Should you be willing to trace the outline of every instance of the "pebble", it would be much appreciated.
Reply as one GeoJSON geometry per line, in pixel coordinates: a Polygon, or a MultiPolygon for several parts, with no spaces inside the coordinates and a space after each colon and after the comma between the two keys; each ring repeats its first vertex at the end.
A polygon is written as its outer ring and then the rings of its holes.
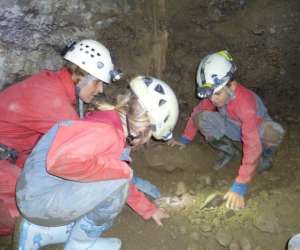
{"type": "Polygon", "coordinates": [[[273,27],[271,27],[270,30],[269,30],[271,34],[275,34],[276,33],[276,29],[273,27]]]}
{"type": "Polygon", "coordinates": [[[218,227],[220,223],[220,219],[217,217],[212,220],[212,224],[216,226],[217,227],[218,227]]]}
{"type": "Polygon", "coordinates": [[[218,231],[216,234],[216,239],[220,245],[221,245],[225,247],[229,246],[231,242],[233,237],[232,236],[230,233],[223,231],[218,231]]]}
{"type": "Polygon", "coordinates": [[[264,27],[262,27],[258,25],[259,26],[257,26],[252,30],[253,34],[258,35],[263,35],[265,32],[263,28],[264,27]]]}
{"type": "Polygon", "coordinates": [[[241,250],[239,243],[236,241],[234,240],[230,243],[229,248],[231,250],[241,250]]]}
{"type": "Polygon", "coordinates": [[[212,186],[212,180],[211,176],[207,175],[203,175],[205,176],[198,176],[196,177],[197,183],[198,181],[200,185],[207,186],[212,186]]]}
{"type": "Polygon", "coordinates": [[[251,250],[251,244],[249,239],[247,238],[241,238],[240,241],[240,243],[242,250],[251,250]]]}
{"type": "Polygon", "coordinates": [[[200,230],[204,232],[211,232],[213,227],[211,226],[213,225],[207,224],[203,224],[201,225],[200,226],[200,230]]]}
{"type": "Polygon", "coordinates": [[[175,191],[176,196],[180,196],[187,192],[187,188],[184,182],[181,181],[177,183],[176,192],[175,191]]]}
{"type": "Polygon", "coordinates": [[[180,229],[179,230],[181,234],[186,234],[187,232],[187,230],[185,226],[180,226],[180,229]]]}
{"type": "Polygon", "coordinates": [[[209,250],[216,250],[220,249],[220,246],[218,244],[215,240],[211,238],[212,239],[208,239],[208,241],[206,245],[206,248],[204,249],[209,250]]]}
{"type": "Polygon", "coordinates": [[[192,232],[190,235],[190,237],[191,239],[196,241],[200,239],[199,233],[197,232],[192,232]]]}
{"type": "Polygon", "coordinates": [[[228,219],[234,216],[235,215],[235,211],[230,209],[231,210],[226,211],[225,216],[226,219],[228,219]]]}
{"type": "Polygon", "coordinates": [[[190,244],[187,248],[187,250],[199,250],[200,249],[197,243],[190,243],[190,244]]]}
{"type": "Polygon", "coordinates": [[[282,230],[278,222],[278,218],[276,216],[273,212],[269,211],[270,212],[263,212],[262,214],[258,215],[254,221],[254,225],[260,230],[264,232],[273,233],[280,233],[282,230]]]}

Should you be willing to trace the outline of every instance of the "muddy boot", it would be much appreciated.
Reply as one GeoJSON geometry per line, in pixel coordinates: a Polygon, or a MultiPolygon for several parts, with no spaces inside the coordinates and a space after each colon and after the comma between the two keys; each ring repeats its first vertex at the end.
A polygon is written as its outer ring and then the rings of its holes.
{"type": "Polygon", "coordinates": [[[214,164],[213,168],[216,170],[218,170],[226,166],[232,159],[240,154],[240,151],[236,148],[231,140],[225,136],[222,137],[222,138],[218,140],[216,139],[208,140],[208,142],[213,148],[219,150],[217,151],[221,151],[222,155],[216,161],[214,164]]]}
{"type": "Polygon", "coordinates": [[[264,149],[261,157],[256,170],[259,174],[265,171],[269,171],[272,167],[273,166],[272,161],[272,157],[274,153],[275,149],[276,148],[268,148],[264,149]]]}

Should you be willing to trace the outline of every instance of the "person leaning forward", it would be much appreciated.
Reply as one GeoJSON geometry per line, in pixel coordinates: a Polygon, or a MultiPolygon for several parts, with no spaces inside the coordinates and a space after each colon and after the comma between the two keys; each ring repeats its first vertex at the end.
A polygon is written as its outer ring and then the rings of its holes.
{"type": "Polygon", "coordinates": [[[202,99],[194,109],[188,121],[185,129],[179,141],[175,140],[168,141],[170,146],[178,146],[183,149],[189,142],[193,140],[198,130],[204,136],[206,141],[216,150],[222,152],[222,157],[216,160],[213,169],[218,170],[225,167],[236,156],[240,154],[239,149],[233,142],[242,142],[242,161],[236,178],[231,187],[224,197],[226,200],[226,207],[233,209],[239,209],[244,208],[245,204],[244,197],[247,191],[248,186],[256,172],[260,173],[269,170],[272,166],[272,156],[282,140],[285,132],[281,125],[273,121],[261,99],[256,94],[245,87],[234,79],[234,74],[237,69],[237,67],[228,51],[222,51],[206,56],[200,63],[197,71],[198,97],[202,99]]]}
{"type": "Polygon", "coordinates": [[[57,243],[65,243],[64,250],[94,249],[117,250],[121,249],[121,241],[116,238],[104,238],[102,234],[112,227],[114,219],[120,212],[126,201],[131,207],[145,219],[153,219],[158,225],[162,225],[161,220],[169,216],[163,210],[158,208],[138,193],[134,184],[130,183],[132,176],[132,171],[128,164],[126,147],[136,147],[148,142],[152,136],[159,140],[166,140],[172,138],[172,131],[177,121],[178,115],[178,104],[176,96],[170,87],[161,80],[151,77],[138,76],[130,82],[131,91],[125,95],[119,96],[117,105],[108,108],[109,104],[99,104],[97,110],[87,114],[86,118],[82,120],[69,120],[56,123],[40,140],[28,158],[17,184],[16,193],[18,206],[23,217],[20,228],[19,249],[33,249],[37,250],[44,246],[57,243]]]}
{"type": "Polygon", "coordinates": [[[65,52],[64,58],[68,61],[67,66],[57,71],[43,70],[21,81],[16,83],[0,92],[0,172],[0,235],[7,235],[12,233],[15,219],[19,214],[15,204],[15,187],[17,178],[24,163],[27,157],[42,135],[46,133],[57,121],[67,119],[79,119],[76,109],[77,95],[80,103],[89,103],[95,95],[103,91],[103,83],[109,84],[116,76],[110,53],[107,48],[97,41],[91,40],[83,40],[80,42],[70,44],[65,52]]]}

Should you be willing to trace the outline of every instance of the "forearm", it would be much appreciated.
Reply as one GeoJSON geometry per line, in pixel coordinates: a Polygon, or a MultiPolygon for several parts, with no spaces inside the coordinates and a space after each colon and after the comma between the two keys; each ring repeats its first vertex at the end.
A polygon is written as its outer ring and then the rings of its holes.
{"type": "Polygon", "coordinates": [[[136,186],[132,184],[130,184],[129,195],[127,199],[127,204],[138,214],[142,217],[147,220],[151,218],[153,214],[155,214],[156,213],[158,209],[153,203],[149,201],[145,195],[137,190],[136,186]]]}

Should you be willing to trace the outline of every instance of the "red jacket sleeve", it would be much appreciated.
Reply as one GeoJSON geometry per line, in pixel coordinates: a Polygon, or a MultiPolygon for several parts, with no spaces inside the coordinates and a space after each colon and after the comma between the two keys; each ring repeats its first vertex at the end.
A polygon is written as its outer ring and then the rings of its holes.
{"type": "Polygon", "coordinates": [[[119,159],[124,146],[124,137],[123,133],[112,126],[107,124],[83,121],[72,121],[71,124],[64,123],[60,126],[49,150],[47,157],[47,170],[50,174],[70,180],[85,182],[90,182],[100,180],[118,179],[125,178],[129,179],[132,175],[132,170],[127,164],[119,159]]]}
{"type": "Polygon", "coordinates": [[[139,192],[134,184],[130,184],[129,195],[127,199],[127,203],[134,211],[145,219],[150,219],[151,217],[158,209],[154,204],[150,202],[142,192],[139,192]]]}
{"type": "Polygon", "coordinates": [[[205,100],[200,101],[198,105],[195,107],[194,108],[192,113],[190,117],[187,122],[187,124],[182,135],[182,137],[184,137],[189,140],[192,141],[196,135],[198,130],[198,128],[193,122],[193,117],[199,113],[205,111],[215,111],[216,109],[215,107],[209,99],[203,99],[205,100]]]}
{"type": "Polygon", "coordinates": [[[255,173],[256,168],[257,164],[262,152],[262,147],[260,139],[259,132],[257,124],[256,103],[253,97],[246,97],[237,105],[237,116],[239,117],[241,124],[241,128],[243,148],[243,154],[242,163],[239,169],[239,173],[236,179],[237,182],[245,184],[250,182],[255,173]]]}

